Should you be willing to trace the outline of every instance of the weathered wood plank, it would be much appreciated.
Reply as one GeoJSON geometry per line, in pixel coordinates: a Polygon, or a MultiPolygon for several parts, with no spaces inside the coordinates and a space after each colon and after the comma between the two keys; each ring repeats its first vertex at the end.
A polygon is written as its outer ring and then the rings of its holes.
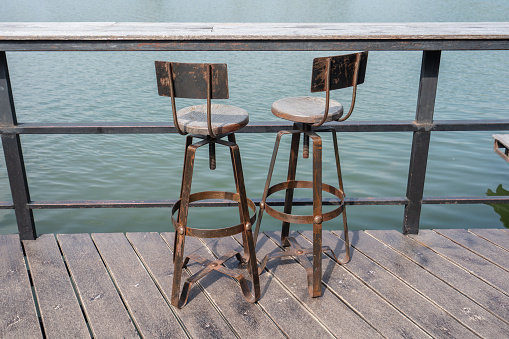
{"type": "Polygon", "coordinates": [[[507,271],[506,271],[467,249],[453,242],[449,239],[431,230],[421,230],[418,235],[409,235],[411,238],[428,247],[452,261],[498,289],[503,293],[509,295],[509,281],[507,271]]]}
{"type": "MultiPolygon", "coordinates": [[[[283,334],[275,325],[265,312],[264,313],[258,304],[250,304],[244,298],[239,285],[235,280],[218,272],[212,272],[200,280],[200,285],[204,287],[206,292],[217,306],[228,321],[236,333],[242,338],[284,338],[283,334]]],[[[199,239],[191,237],[186,237],[185,248],[186,255],[193,254],[211,260],[215,259],[199,239]]],[[[189,271],[194,274],[204,267],[202,265],[191,261],[188,266],[189,271]]],[[[174,233],[161,233],[162,236],[170,247],[173,247],[174,233]]],[[[199,301],[195,299],[191,299],[186,307],[199,301]]],[[[195,285],[194,289],[199,288],[195,285]]]]}
{"type": "Polygon", "coordinates": [[[44,329],[47,338],[90,338],[90,334],[82,311],[76,296],[69,276],[55,238],[53,234],[40,235],[36,240],[27,240],[23,241],[30,273],[32,278],[44,329]]]}
{"type": "MultiPolygon", "coordinates": [[[[361,253],[360,251],[354,250],[350,263],[344,266],[347,270],[351,272],[381,296],[423,329],[433,337],[464,338],[478,337],[455,318],[443,309],[438,307],[427,298],[383,268],[370,258],[361,253]]],[[[329,236],[328,232],[324,232],[323,245],[328,246],[339,253],[343,248],[344,242],[337,237],[329,236]]],[[[350,237],[352,245],[355,246],[358,242],[359,232],[352,232],[350,237]]],[[[311,232],[301,232],[309,239],[311,232]]]]}
{"type": "MultiPolygon", "coordinates": [[[[171,292],[173,280],[173,270],[172,253],[167,245],[158,233],[143,233],[137,232],[135,233],[127,233],[126,236],[151,275],[167,302],[171,303],[171,292]]],[[[197,286],[192,292],[192,297],[193,302],[188,303],[184,308],[176,311],[181,319],[190,335],[195,338],[233,338],[235,337],[231,330],[219,313],[214,308],[197,286]]],[[[184,272],[183,279],[187,278],[184,272]]]]}
{"type": "Polygon", "coordinates": [[[480,279],[424,246],[397,231],[377,230],[371,230],[366,232],[389,246],[394,250],[403,254],[419,265],[423,268],[460,291],[479,304],[509,322],[509,297],[480,279]]]}
{"type": "Polygon", "coordinates": [[[380,265],[411,286],[423,295],[457,319],[463,324],[482,337],[509,337],[509,328],[508,324],[492,314],[452,287],[420,267],[413,262],[364,232],[354,232],[353,236],[356,241],[353,245],[356,249],[369,257],[380,265]]]}
{"type": "MultiPolygon", "coordinates": [[[[305,269],[299,265],[288,260],[279,264],[276,269],[277,262],[268,266],[269,271],[274,271],[278,279],[282,282],[301,300],[306,303],[323,322],[339,337],[360,337],[373,338],[382,335],[388,338],[428,338],[430,337],[391,305],[378,296],[354,276],[328,257],[323,255],[323,270],[322,281],[327,286],[323,290],[323,295],[319,298],[310,298],[307,288],[305,269]],[[373,327],[366,327],[367,322],[373,327]],[[291,267],[296,265],[301,267],[291,267]]],[[[312,245],[297,233],[293,231],[291,235],[295,237],[296,241],[304,248],[308,248],[312,245]]],[[[260,249],[258,254],[262,259],[264,255],[277,248],[273,242],[266,250],[260,249]]],[[[264,232],[274,241],[279,243],[280,232],[264,232]]]]}
{"type": "Polygon", "coordinates": [[[94,233],[92,238],[109,272],[112,277],[139,332],[142,337],[159,338],[185,337],[186,335],[173,313],[144,267],[130,244],[122,233],[94,233]]]}
{"type": "Polygon", "coordinates": [[[0,235],[0,334],[0,338],[42,338],[42,334],[33,298],[30,284],[20,243],[19,235],[0,235]]]}
{"type": "Polygon", "coordinates": [[[96,338],[116,337],[121,338],[134,338],[139,337],[130,317],[105,267],[89,234],[58,234],[57,238],[72,279],[89,323],[92,334],[96,338]]]}
{"type": "Polygon", "coordinates": [[[500,246],[509,251],[509,234],[502,229],[470,229],[469,231],[499,246],[500,246]]]}
{"type": "Polygon", "coordinates": [[[494,245],[490,242],[463,229],[450,229],[448,230],[434,230],[436,232],[469,249],[479,255],[509,271],[509,252],[499,247],[494,245]]]}
{"type": "Polygon", "coordinates": [[[504,146],[507,148],[509,147],[509,134],[495,134],[491,136],[498,141],[504,146]]]}
{"type": "MultiPolygon", "coordinates": [[[[333,337],[332,333],[325,327],[323,323],[319,320],[297,299],[271,274],[266,272],[260,275],[260,282],[262,293],[262,297],[258,302],[285,333],[289,338],[297,338],[301,337],[310,338],[322,338],[333,337]]],[[[230,237],[225,238],[212,239],[203,239],[208,247],[217,256],[228,252],[234,249],[243,251],[237,241],[230,237]]],[[[233,260],[226,262],[226,266],[231,269],[236,269],[237,263],[233,260]]],[[[258,242],[258,246],[263,246],[263,236],[258,242]]],[[[267,237],[265,241],[269,241],[267,237]]]]}
{"type": "Polygon", "coordinates": [[[445,22],[417,23],[134,23],[112,22],[5,22],[0,24],[0,40],[101,40],[108,39],[139,40],[204,40],[216,39],[229,40],[262,39],[266,40],[275,39],[348,39],[352,40],[367,39],[507,39],[509,35],[509,24],[505,22],[459,22],[449,23],[445,22]]]}

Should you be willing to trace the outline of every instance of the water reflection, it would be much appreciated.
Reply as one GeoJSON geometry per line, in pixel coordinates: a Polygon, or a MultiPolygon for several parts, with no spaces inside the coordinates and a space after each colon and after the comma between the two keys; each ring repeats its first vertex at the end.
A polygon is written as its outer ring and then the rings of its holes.
{"type": "MultiPolygon", "coordinates": [[[[503,223],[504,227],[509,228],[509,204],[505,204],[499,203],[501,204],[487,204],[494,208],[494,211],[500,215],[500,221],[503,223]]],[[[496,189],[495,192],[490,189],[487,190],[486,195],[489,196],[509,196],[509,191],[503,188],[501,183],[496,189]]]]}

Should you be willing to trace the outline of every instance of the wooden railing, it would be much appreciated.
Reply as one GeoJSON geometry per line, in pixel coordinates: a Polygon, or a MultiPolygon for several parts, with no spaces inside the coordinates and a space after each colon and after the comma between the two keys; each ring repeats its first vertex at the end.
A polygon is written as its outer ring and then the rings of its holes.
{"type": "MultiPolygon", "coordinates": [[[[433,116],[441,54],[442,50],[509,50],[509,22],[498,23],[405,23],[383,24],[281,24],[261,23],[257,24],[159,23],[0,23],[0,130],[13,202],[0,202],[0,209],[14,209],[21,239],[35,239],[37,235],[32,210],[54,208],[139,207],[170,207],[175,200],[113,201],[31,201],[29,192],[19,134],[32,134],[177,133],[171,123],[81,123],[74,124],[17,122],[7,63],[6,51],[173,51],[178,50],[201,51],[295,51],[330,50],[423,51],[417,107],[415,121],[350,121],[343,123],[329,123],[338,131],[361,132],[413,132],[406,197],[347,198],[346,205],[404,205],[403,233],[418,233],[422,204],[456,204],[509,203],[509,197],[423,197],[430,136],[432,131],[480,131],[509,129],[509,120],[434,120],[433,116]]],[[[271,133],[290,128],[291,124],[279,122],[255,122],[242,129],[241,133],[271,133]]],[[[311,204],[311,200],[296,200],[296,204],[311,204]]],[[[227,205],[220,201],[201,205],[227,205]]],[[[335,204],[326,199],[325,204],[335,204]]]]}

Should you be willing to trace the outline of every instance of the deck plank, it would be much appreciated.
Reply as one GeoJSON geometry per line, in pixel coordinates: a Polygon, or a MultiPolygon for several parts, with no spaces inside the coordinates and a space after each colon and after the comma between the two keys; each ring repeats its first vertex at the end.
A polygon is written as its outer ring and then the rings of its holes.
{"type": "Polygon", "coordinates": [[[492,314],[452,287],[436,277],[413,262],[364,232],[353,232],[356,239],[355,247],[380,265],[411,286],[424,296],[449,313],[463,324],[482,337],[486,338],[491,337],[509,337],[509,328],[508,324],[492,314]]]}
{"type": "Polygon", "coordinates": [[[74,290],[55,238],[53,234],[40,235],[36,240],[27,240],[23,241],[28,264],[32,278],[44,329],[47,338],[90,338],[90,334],[85,319],[74,290]]]}
{"type": "MultiPolygon", "coordinates": [[[[287,261],[275,267],[278,263],[268,265],[269,271],[274,271],[277,277],[314,311],[317,316],[339,337],[380,337],[379,333],[388,338],[429,338],[429,336],[388,303],[381,299],[354,276],[324,254],[322,260],[322,282],[328,287],[322,289],[322,297],[318,299],[310,297],[307,288],[305,269],[297,263],[298,270],[290,268],[295,264],[287,261]],[[337,322],[338,317],[343,321],[337,322]],[[335,312],[329,312],[332,308],[335,312]]],[[[297,242],[304,248],[308,248],[312,245],[297,233],[291,232],[297,242]]],[[[278,244],[280,243],[280,232],[265,232],[269,237],[278,244]]],[[[273,242],[271,250],[280,250],[273,242]]],[[[260,256],[266,251],[261,251],[260,256]]]]}
{"type": "Polygon", "coordinates": [[[445,236],[455,242],[467,248],[490,261],[509,271],[509,252],[474,234],[464,229],[457,229],[441,230],[439,229],[434,231],[445,236]]]}
{"type": "MultiPolygon", "coordinates": [[[[455,242],[437,231],[421,230],[419,235],[403,235],[399,232],[379,230],[351,232],[353,255],[348,265],[337,265],[327,256],[323,256],[323,297],[310,299],[307,290],[305,271],[300,264],[291,258],[270,261],[266,271],[261,276],[262,297],[256,304],[249,304],[244,298],[236,280],[216,272],[209,274],[192,289],[189,303],[181,311],[169,306],[168,298],[171,290],[173,233],[163,233],[93,234],[44,235],[24,242],[28,265],[24,262],[18,235],[0,236],[0,338],[23,338],[112,337],[132,337],[138,334],[143,337],[245,338],[314,337],[366,337],[409,338],[442,337],[455,338],[492,337],[509,337],[509,272],[501,266],[509,231],[495,229],[465,231],[440,231],[454,238],[455,242]],[[477,254],[477,246],[486,251],[484,255],[496,253],[499,265],[477,254]],[[36,301],[33,300],[29,277],[33,278],[36,301]],[[96,327],[98,322],[104,322],[102,332],[96,327]],[[37,318],[36,306],[41,314],[41,320],[37,318]],[[108,304],[97,308],[100,302],[108,304]]],[[[186,241],[186,254],[193,253],[211,259],[234,248],[240,249],[240,238],[199,239],[188,237],[186,241]]],[[[277,248],[279,232],[262,233],[257,248],[258,258],[277,248]]],[[[323,236],[324,243],[341,255],[344,251],[344,241],[328,230],[323,236]]],[[[291,232],[302,245],[310,245],[308,232],[291,232]]],[[[186,276],[197,272],[203,265],[191,262],[185,271],[186,276]]],[[[228,268],[238,269],[236,259],[226,262],[228,268]]]]}
{"type": "Polygon", "coordinates": [[[509,295],[509,277],[507,271],[493,264],[469,250],[455,243],[449,239],[431,230],[420,230],[419,235],[408,235],[413,239],[439,253],[453,262],[467,270],[495,287],[504,294],[509,295]]]}
{"type": "Polygon", "coordinates": [[[105,267],[89,234],[58,234],[57,239],[72,278],[85,313],[88,319],[90,328],[95,338],[115,337],[122,338],[134,338],[139,337],[130,317],[105,267]]]}
{"type": "MultiPolygon", "coordinates": [[[[258,304],[251,304],[246,301],[237,282],[233,279],[218,272],[212,272],[200,280],[200,283],[206,292],[217,306],[238,335],[242,338],[284,338],[283,334],[275,325],[265,312],[264,313],[258,304]]],[[[212,255],[199,239],[191,237],[186,237],[185,248],[186,255],[193,254],[198,255],[210,260],[216,259],[212,255]]],[[[187,267],[193,275],[204,266],[191,261],[187,267]]],[[[162,236],[170,247],[173,247],[174,233],[163,233],[162,236]]],[[[189,303],[186,307],[198,301],[193,299],[189,303]]]]}
{"type": "MultiPolygon", "coordinates": [[[[167,245],[158,233],[135,232],[126,234],[129,241],[141,259],[168,303],[171,303],[171,292],[173,280],[173,270],[172,253],[167,245]]],[[[219,313],[213,307],[199,288],[195,288],[192,295],[193,301],[189,303],[183,308],[177,311],[188,332],[195,338],[233,338],[235,337],[231,330],[219,313]]],[[[182,279],[186,279],[185,272],[182,279]]]]}
{"type": "MultiPolygon", "coordinates": [[[[352,254],[352,260],[344,267],[385,298],[390,303],[414,322],[427,331],[432,337],[466,338],[478,337],[447,312],[437,306],[417,291],[386,270],[371,259],[355,249],[352,254]]],[[[340,238],[329,236],[328,232],[324,232],[323,243],[324,246],[330,246],[334,251],[339,253],[343,247],[343,242],[340,238]]],[[[355,247],[359,240],[359,232],[352,232],[350,236],[351,244],[355,247]]],[[[309,230],[301,233],[308,238],[312,234],[309,230]]]]}
{"type": "Polygon", "coordinates": [[[375,230],[366,232],[389,246],[394,250],[399,252],[406,256],[426,270],[452,286],[485,308],[509,322],[509,297],[477,277],[415,241],[397,231],[375,230]]]}
{"type": "MultiPolygon", "coordinates": [[[[335,263],[332,259],[325,255],[322,256],[322,266],[323,274],[322,279],[328,288],[323,290],[323,297],[326,296],[330,289],[334,294],[338,296],[358,314],[360,314],[366,321],[383,335],[388,338],[427,338],[431,337],[421,329],[414,323],[375,293],[342,266],[335,263]]],[[[312,245],[297,233],[292,231],[291,236],[294,236],[297,242],[304,248],[308,248],[312,245]]],[[[280,232],[265,232],[279,244],[280,232]]],[[[302,296],[303,300],[307,299],[316,300],[306,296],[307,292],[306,288],[301,286],[299,292],[302,296]]],[[[330,322],[336,319],[338,312],[341,314],[341,318],[345,320],[343,311],[336,311],[330,315],[331,317],[330,322]]],[[[301,280],[305,280],[305,272],[303,267],[297,278],[301,280]]],[[[358,330],[354,327],[352,335],[345,334],[349,337],[354,337],[359,335],[358,330]]],[[[279,273],[286,264],[277,267],[279,273]]],[[[336,251],[336,255],[340,255],[344,252],[343,248],[341,252],[336,251]]],[[[330,233],[324,233],[324,236],[334,236],[330,233]]],[[[291,284],[291,279],[286,285],[291,284]]],[[[332,304],[330,309],[335,309],[332,304]]]]}
{"type": "Polygon", "coordinates": [[[92,238],[99,252],[122,297],[141,336],[150,338],[185,337],[186,335],[173,313],[144,267],[123,233],[94,233],[92,238]]]}
{"type": "MultiPolygon", "coordinates": [[[[332,333],[326,329],[322,322],[320,321],[298,300],[272,275],[266,272],[260,275],[260,283],[262,291],[262,295],[259,303],[263,308],[285,333],[291,338],[305,337],[308,338],[322,338],[333,337],[332,333]]],[[[238,242],[231,237],[212,239],[203,239],[208,247],[216,255],[226,253],[234,249],[238,250],[242,250],[238,242]]],[[[233,260],[226,262],[226,266],[231,269],[236,269],[237,263],[233,260]]],[[[259,239],[258,245],[263,244],[263,239],[259,239]]]]}
{"type": "Polygon", "coordinates": [[[502,229],[469,229],[470,232],[479,236],[505,249],[505,250],[509,251],[509,234],[502,229]]]}
{"type": "Polygon", "coordinates": [[[20,244],[19,235],[0,235],[0,306],[0,338],[42,338],[42,334],[31,290],[31,288],[23,255],[20,244]]]}

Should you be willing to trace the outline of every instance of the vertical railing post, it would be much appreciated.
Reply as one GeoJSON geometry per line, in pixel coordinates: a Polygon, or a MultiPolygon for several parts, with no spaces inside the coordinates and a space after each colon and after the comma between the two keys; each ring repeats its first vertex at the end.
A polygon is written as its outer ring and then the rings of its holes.
{"type": "Polygon", "coordinates": [[[403,234],[417,234],[419,230],[419,226],[427,163],[430,140],[430,129],[433,122],[433,118],[440,62],[441,51],[423,51],[419,89],[415,123],[419,128],[413,133],[413,137],[410,161],[406,196],[408,201],[405,207],[403,226],[403,234]]]}
{"type": "MultiPolygon", "coordinates": [[[[1,138],[13,201],[20,239],[25,240],[35,239],[37,235],[32,211],[28,206],[30,198],[22,151],[19,135],[15,133],[10,134],[2,134],[1,138]]],[[[15,126],[17,123],[16,116],[5,51],[0,51],[0,125],[5,126],[15,126]]]]}

